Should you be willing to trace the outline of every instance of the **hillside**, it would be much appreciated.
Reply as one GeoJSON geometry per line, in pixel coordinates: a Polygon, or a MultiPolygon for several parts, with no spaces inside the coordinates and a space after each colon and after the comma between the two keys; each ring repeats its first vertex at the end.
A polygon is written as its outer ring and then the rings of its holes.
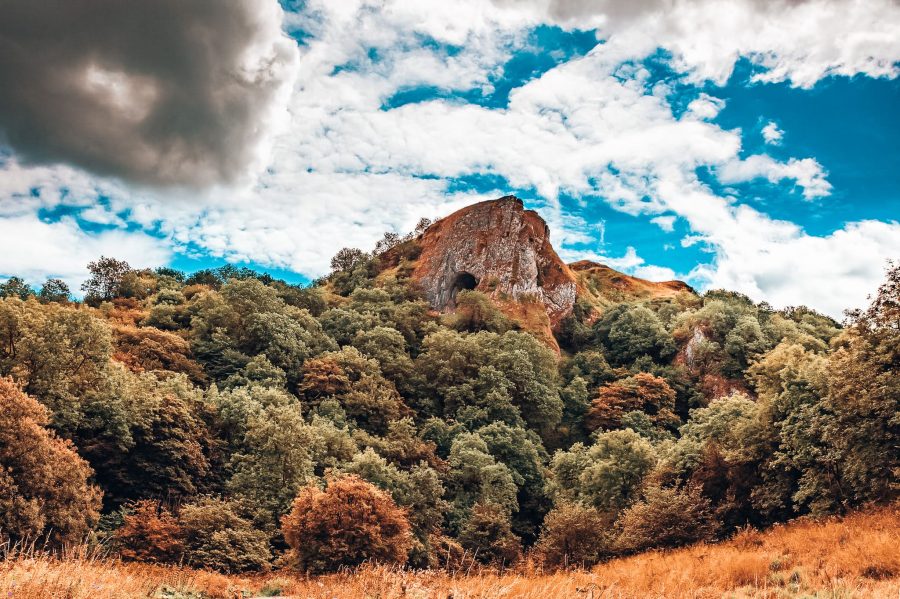
{"type": "Polygon", "coordinates": [[[600,310],[616,303],[632,301],[671,298],[683,293],[696,294],[689,285],[681,281],[654,282],[624,274],[608,266],[590,261],[582,260],[568,265],[578,283],[579,297],[583,297],[592,305],[600,310]]]}
{"type": "MultiPolygon", "coordinates": [[[[748,528],[764,530],[801,517],[823,517],[896,502],[900,454],[900,330],[900,266],[891,267],[867,310],[852,313],[844,325],[802,306],[779,310],[722,289],[698,295],[680,282],[651,283],[590,263],[563,264],[550,245],[546,224],[513,197],[472,206],[403,237],[388,233],[372,253],[347,247],[334,256],[331,273],[306,288],[230,266],[187,274],[170,268],[137,269],[108,256],[90,263],[83,301],[75,301],[62,281],[50,280],[37,292],[16,277],[0,285],[0,547],[40,546],[57,553],[86,541],[124,563],[122,572],[174,572],[157,566],[183,566],[248,577],[271,571],[315,577],[375,563],[389,568],[360,578],[371,585],[420,580],[413,574],[384,575],[406,567],[427,572],[421,580],[446,581],[448,574],[488,569],[532,573],[536,563],[546,570],[635,563],[641,553],[726,540],[748,528]]],[[[855,577],[895,576],[891,564],[849,571],[855,577]]],[[[756,581],[761,562],[750,544],[742,549],[756,581]]],[[[543,592],[570,579],[547,576],[543,592]]],[[[829,549],[823,560],[847,558],[841,549],[829,549]]],[[[496,584],[489,576],[470,584],[496,584]]]]}

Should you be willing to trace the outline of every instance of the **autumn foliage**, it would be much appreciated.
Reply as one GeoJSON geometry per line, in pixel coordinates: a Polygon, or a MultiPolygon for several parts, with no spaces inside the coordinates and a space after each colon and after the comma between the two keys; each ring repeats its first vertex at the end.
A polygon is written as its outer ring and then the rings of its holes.
{"type": "Polygon", "coordinates": [[[342,566],[356,566],[367,562],[404,564],[412,542],[410,525],[403,510],[397,507],[389,495],[356,476],[329,479],[324,490],[311,486],[304,488],[296,498],[289,514],[283,517],[282,524],[285,539],[290,547],[289,562],[302,570],[314,573],[332,571],[342,566]]]}
{"type": "Polygon", "coordinates": [[[637,411],[647,414],[653,423],[660,426],[675,426],[679,421],[674,412],[676,393],[665,380],[647,373],[640,373],[630,377],[605,385],[599,389],[597,396],[591,404],[586,420],[590,429],[611,429],[618,428],[627,413],[637,411]]]}
{"type": "Polygon", "coordinates": [[[59,438],[48,429],[49,413],[45,407],[27,395],[9,378],[0,378],[0,539],[6,541],[39,540],[45,534],[60,542],[78,541],[87,533],[98,519],[101,492],[89,483],[92,472],[87,463],[78,456],[72,444],[59,438]]]}

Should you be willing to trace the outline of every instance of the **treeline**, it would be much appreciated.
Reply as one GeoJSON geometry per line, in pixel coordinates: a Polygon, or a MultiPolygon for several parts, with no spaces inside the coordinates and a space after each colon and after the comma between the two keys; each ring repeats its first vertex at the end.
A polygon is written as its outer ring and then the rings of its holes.
{"type": "Polygon", "coordinates": [[[405,275],[418,249],[412,237],[388,240],[390,254],[341,250],[331,275],[304,289],[233,266],[186,275],[173,269],[137,270],[108,257],[91,264],[83,302],[74,302],[63,282],[51,280],[37,293],[15,277],[0,286],[0,532],[8,544],[43,539],[54,545],[83,542],[106,543],[126,559],[182,563],[234,572],[286,566],[319,573],[373,561],[437,568],[469,560],[500,566],[512,565],[528,554],[550,567],[592,564],[609,556],[727,536],[741,526],[766,526],[804,514],[826,514],[897,497],[900,462],[900,267],[893,266],[868,310],[849,313],[846,327],[807,308],[778,310],[725,291],[615,305],[599,314],[582,303],[558,332],[562,355],[518,327],[479,292],[460,292],[455,314],[434,314],[405,275]]]}

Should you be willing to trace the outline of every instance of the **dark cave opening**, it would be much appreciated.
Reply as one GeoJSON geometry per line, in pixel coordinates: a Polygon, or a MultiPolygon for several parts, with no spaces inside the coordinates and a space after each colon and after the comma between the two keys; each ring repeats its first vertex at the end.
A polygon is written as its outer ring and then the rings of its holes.
{"type": "Polygon", "coordinates": [[[458,272],[451,289],[450,300],[451,305],[455,305],[456,296],[460,290],[472,290],[476,288],[479,280],[470,273],[462,271],[464,272],[458,272]]]}

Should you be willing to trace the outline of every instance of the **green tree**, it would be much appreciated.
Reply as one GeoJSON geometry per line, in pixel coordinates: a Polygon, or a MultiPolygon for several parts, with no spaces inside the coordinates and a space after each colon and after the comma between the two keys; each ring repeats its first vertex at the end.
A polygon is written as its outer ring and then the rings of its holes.
{"type": "Polygon", "coordinates": [[[101,256],[98,260],[90,262],[87,267],[91,276],[80,286],[85,295],[85,301],[93,305],[113,299],[119,294],[120,286],[126,274],[131,272],[131,267],[127,262],[108,257],[101,256]]]}
{"type": "Polygon", "coordinates": [[[459,540],[461,544],[473,557],[478,562],[502,567],[513,565],[520,559],[522,551],[521,541],[512,531],[509,512],[501,506],[491,503],[478,503],[472,508],[471,513],[460,531],[459,540]]]}
{"type": "Polygon", "coordinates": [[[590,448],[578,443],[568,451],[555,453],[550,465],[554,476],[553,488],[559,500],[575,500],[603,511],[616,511],[624,508],[635,499],[645,476],[656,466],[657,458],[655,450],[648,441],[632,430],[617,430],[596,435],[595,443],[590,448]]]}
{"type": "Polygon", "coordinates": [[[597,340],[603,344],[614,363],[624,365],[646,355],[658,362],[667,360],[673,356],[676,350],[673,338],[653,311],[642,305],[620,305],[620,307],[608,310],[597,322],[594,326],[597,340]]]}
{"type": "Polygon", "coordinates": [[[35,295],[33,290],[21,277],[12,276],[2,283],[0,283],[0,299],[5,298],[17,298],[24,301],[35,295]]]}
{"type": "Polygon", "coordinates": [[[39,300],[44,303],[56,302],[57,303],[65,303],[69,301],[71,297],[71,292],[69,287],[65,282],[60,279],[54,278],[49,278],[42,286],[38,294],[39,300]]]}

